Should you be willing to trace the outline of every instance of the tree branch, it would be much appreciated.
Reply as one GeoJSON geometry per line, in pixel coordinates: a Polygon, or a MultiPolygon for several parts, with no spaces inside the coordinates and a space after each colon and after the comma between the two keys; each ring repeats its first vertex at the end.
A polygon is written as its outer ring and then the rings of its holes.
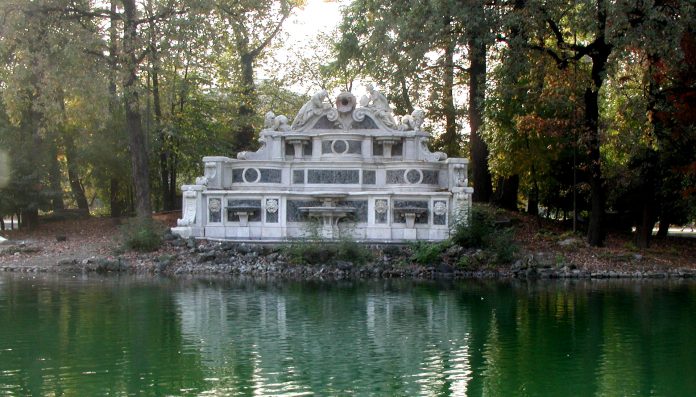
{"type": "MultiPolygon", "coordinates": [[[[63,16],[66,16],[70,18],[108,18],[123,19],[122,13],[114,12],[107,9],[97,8],[90,10],[81,9],[73,7],[57,7],[43,6],[39,8],[39,12],[48,13],[59,13],[63,16]]],[[[30,13],[32,12],[24,11],[30,13]]]]}
{"type": "Polygon", "coordinates": [[[271,41],[279,32],[285,20],[289,17],[290,13],[290,9],[283,12],[281,20],[277,24],[274,29],[266,38],[263,42],[258,45],[255,49],[250,52],[253,58],[255,58],[262,52],[265,47],[269,45],[271,41]]]}

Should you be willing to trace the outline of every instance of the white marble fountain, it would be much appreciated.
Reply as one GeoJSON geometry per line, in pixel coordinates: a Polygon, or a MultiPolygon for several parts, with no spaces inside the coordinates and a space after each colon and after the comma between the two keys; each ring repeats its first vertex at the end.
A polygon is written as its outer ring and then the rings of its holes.
{"type": "Polygon", "coordinates": [[[430,135],[422,130],[423,112],[419,110],[396,121],[384,95],[368,85],[368,95],[362,97],[359,106],[353,94],[344,92],[331,104],[325,91],[318,92],[300,110],[291,125],[285,116],[268,113],[259,140],[262,146],[257,152],[240,152],[236,159],[218,156],[204,157],[204,176],[197,178],[195,184],[182,186],[183,197],[182,216],[173,232],[182,236],[244,241],[251,240],[283,240],[313,235],[333,239],[347,236],[359,240],[379,242],[447,239],[451,225],[463,216],[470,207],[473,189],[467,186],[467,160],[430,152],[427,145],[430,135]]]}

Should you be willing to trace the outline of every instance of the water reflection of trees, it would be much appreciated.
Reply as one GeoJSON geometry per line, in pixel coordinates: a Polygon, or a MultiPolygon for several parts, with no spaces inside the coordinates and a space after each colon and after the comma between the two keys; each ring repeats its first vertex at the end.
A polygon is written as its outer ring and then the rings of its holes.
{"type": "Polygon", "coordinates": [[[386,391],[399,394],[446,395],[643,395],[655,390],[669,392],[696,390],[689,374],[696,369],[693,359],[696,344],[691,332],[695,320],[684,313],[695,312],[696,290],[693,283],[613,282],[578,281],[551,283],[514,283],[476,282],[439,286],[429,284],[387,283],[336,285],[267,285],[241,294],[219,289],[188,292],[177,299],[183,311],[201,312],[211,299],[217,299],[229,314],[216,320],[227,333],[212,333],[206,319],[192,325],[184,321],[187,337],[209,338],[220,347],[205,353],[203,361],[214,363],[210,371],[225,371],[219,357],[254,357],[240,362],[254,369],[223,374],[219,387],[237,389],[243,387],[270,392],[288,390],[333,394],[352,391],[386,391]],[[263,332],[248,332],[260,323],[263,332]],[[285,379],[280,376],[288,368],[292,369],[285,379]],[[225,345],[226,340],[235,340],[233,345],[225,345]]]}
{"type": "Polygon", "coordinates": [[[32,276],[6,278],[0,297],[0,383],[9,395],[54,395],[77,396],[116,395],[172,395],[181,393],[181,389],[200,386],[203,382],[197,355],[181,354],[180,324],[171,299],[171,291],[149,281],[141,282],[135,279],[95,278],[84,280],[62,277],[39,277],[32,276]]]}
{"type": "Polygon", "coordinates": [[[444,284],[397,282],[352,283],[222,282],[194,281],[180,282],[110,278],[75,281],[1,277],[0,282],[0,387],[11,395],[197,395],[209,391],[219,394],[299,394],[480,395],[693,395],[696,390],[696,335],[696,283],[683,282],[597,282],[515,283],[475,282],[444,284]]]}

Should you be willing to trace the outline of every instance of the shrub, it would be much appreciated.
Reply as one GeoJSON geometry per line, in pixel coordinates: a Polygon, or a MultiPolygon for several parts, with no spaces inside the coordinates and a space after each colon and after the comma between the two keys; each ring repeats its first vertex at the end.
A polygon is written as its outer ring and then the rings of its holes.
{"type": "Polygon", "coordinates": [[[342,238],[337,245],[336,259],[338,260],[349,261],[358,264],[364,264],[373,258],[370,250],[369,250],[363,245],[350,238],[342,238]]]}
{"type": "Polygon", "coordinates": [[[495,227],[495,210],[489,206],[481,205],[474,205],[471,210],[468,217],[468,222],[464,223],[459,223],[454,226],[452,233],[452,242],[466,248],[476,248],[483,249],[492,259],[497,264],[509,263],[514,259],[514,255],[517,251],[517,247],[513,242],[513,228],[507,228],[501,229],[495,227]]]}
{"type": "Polygon", "coordinates": [[[486,240],[494,233],[494,214],[492,209],[486,206],[474,205],[468,215],[467,222],[460,222],[455,225],[452,235],[453,242],[463,247],[470,248],[484,248],[486,244],[486,240]]]}
{"type": "Polygon", "coordinates": [[[284,247],[282,251],[291,263],[298,264],[329,264],[338,261],[345,261],[357,264],[363,264],[372,259],[371,252],[364,246],[352,239],[348,238],[343,238],[338,241],[325,240],[321,239],[308,239],[300,241],[296,241],[284,247]]]}
{"type": "Polygon", "coordinates": [[[442,253],[452,245],[452,241],[446,240],[438,243],[418,242],[412,245],[412,249],[413,253],[411,259],[417,263],[423,265],[433,264],[440,261],[442,253]]]}
{"type": "Polygon", "coordinates": [[[142,252],[150,252],[158,250],[162,243],[162,237],[166,228],[150,219],[145,219],[135,218],[124,224],[121,228],[121,233],[122,245],[127,249],[142,252]]]}

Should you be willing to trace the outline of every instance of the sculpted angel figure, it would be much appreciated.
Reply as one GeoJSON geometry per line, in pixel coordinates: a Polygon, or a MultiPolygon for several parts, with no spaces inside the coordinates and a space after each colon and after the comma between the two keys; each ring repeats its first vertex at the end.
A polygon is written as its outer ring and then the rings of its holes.
{"type": "Polygon", "coordinates": [[[415,109],[411,115],[406,115],[401,118],[399,128],[397,129],[404,131],[412,130],[417,131],[421,131],[421,127],[424,121],[424,114],[423,110],[415,109]]]}
{"type": "Polygon", "coordinates": [[[266,112],[264,123],[264,128],[269,130],[278,131],[284,132],[289,131],[290,127],[288,125],[288,120],[286,116],[282,115],[276,116],[272,111],[266,112]]]}
{"type": "Polygon", "coordinates": [[[382,121],[389,127],[395,128],[396,124],[392,116],[392,112],[387,99],[382,93],[375,89],[372,84],[367,84],[366,88],[369,95],[362,97],[360,103],[364,106],[373,110],[376,117],[382,121]]]}
{"type": "Polygon", "coordinates": [[[329,99],[327,91],[321,90],[312,96],[310,100],[304,104],[293,121],[291,128],[295,129],[302,126],[308,122],[313,116],[321,114],[323,111],[331,108],[331,104],[327,102],[329,99]]]}

